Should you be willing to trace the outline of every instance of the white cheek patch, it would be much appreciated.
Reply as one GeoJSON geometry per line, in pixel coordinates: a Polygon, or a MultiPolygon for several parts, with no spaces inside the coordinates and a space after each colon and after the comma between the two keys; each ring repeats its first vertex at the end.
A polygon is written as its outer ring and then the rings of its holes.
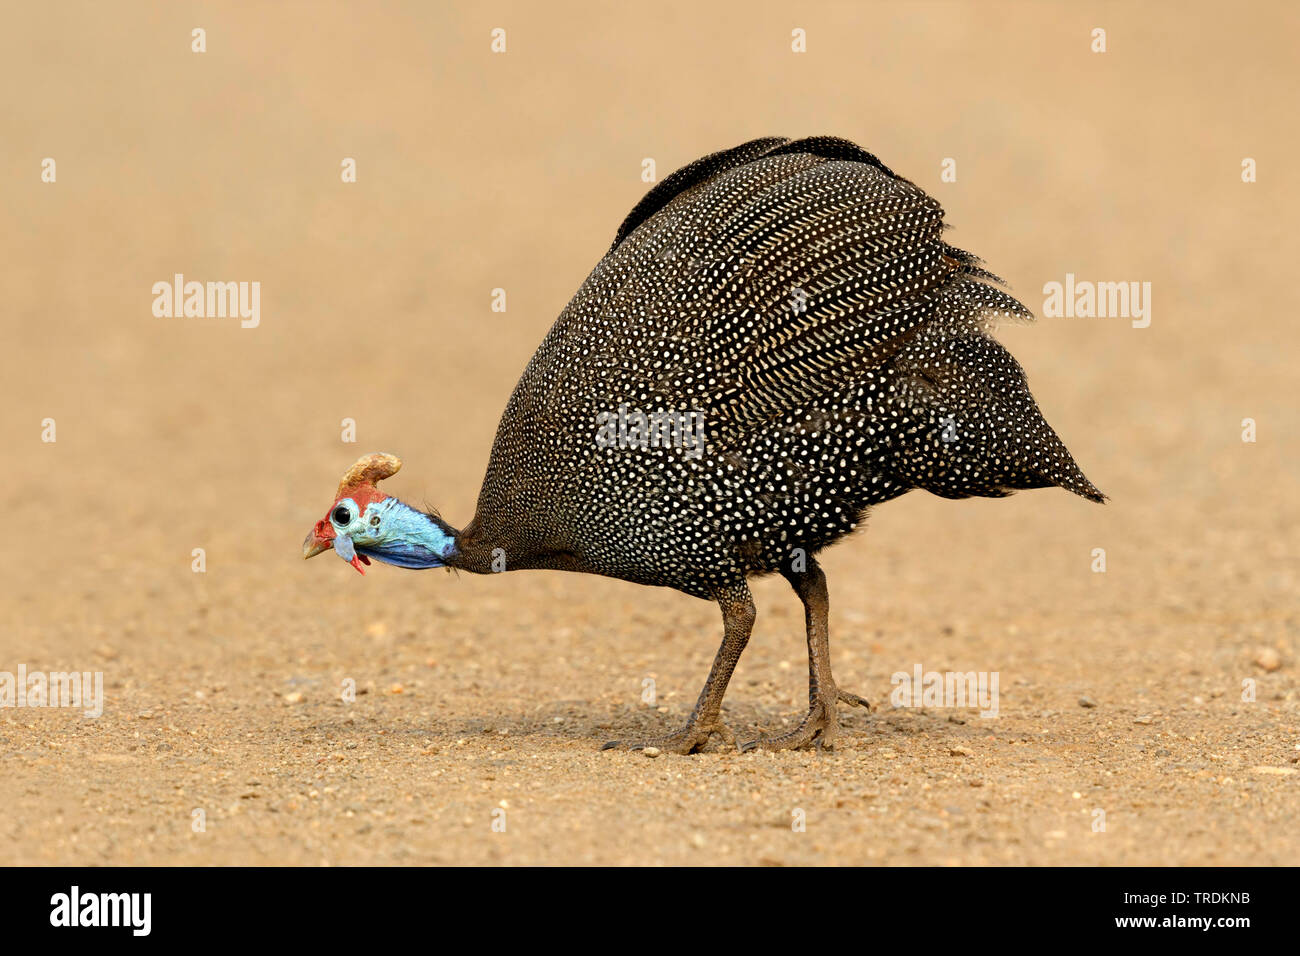
{"type": "Polygon", "coordinates": [[[333,540],[333,548],[345,561],[350,562],[355,558],[355,549],[351,538],[342,534],[337,534],[333,540]]]}

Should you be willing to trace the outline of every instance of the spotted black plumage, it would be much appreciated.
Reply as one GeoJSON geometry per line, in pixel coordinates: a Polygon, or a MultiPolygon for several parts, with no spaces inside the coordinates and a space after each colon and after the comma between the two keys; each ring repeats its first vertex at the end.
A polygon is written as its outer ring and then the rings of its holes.
{"type": "Polygon", "coordinates": [[[706,596],[753,573],[778,570],[797,548],[811,555],[853,529],[868,508],[919,487],[945,497],[1000,496],[1016,489],[1058,485],[1097,501],[1102,499],[1042,417],[1013,358],[988,334],[991,321],[1030,317],[973,258],[942,241],[943,213],[938,203],[851,142],[825,137],[792,141],[765,138],[698,160],[661,182],[627,216],[612,246],[562,313],[523,374],[500,423],[473,530],[531,566],[558,556],[611,576],[706,596]],[[676,448],[597,447],[597,415],[622,406],[697,412],[708,430],[706,452],[693,460],[676,448]]]}
{"type": "MultiPolygon", "coordinates": [[[[559,317],[523,373],[500,422],[474,520],[462,533],[431,515],[435,528],[400,546],[403,559],[485,572],[539,567],[591,572],[715,599],[723,611],[724,638],[705,686],[685,728],[644,743],[685,753],[701,748],[713,733],[734,740],[721,718],[721,698],[755,620],[747,577],[777,570],[789,580],[806,606],[810,710],[797,730],[753,743],[774,748],[834,743],[837,704],[866,702],[836,687],[829,663],[826,582],[814,555],[861,523],[869,508],[917,488],[945,497],[991,496],[1055,485],[1095,501],[1104,500],[1039,413],[1020,366],[989,334],[996,321],[1031,317],[973,257],[943,242],[943,211],[935,200],[851,142],[818,136],[803,140],[761,139],[705,157],[674,173],[648,193],[622,223],[609,250],[559,317]],[[635,414],[675,413],[703,431],[704,447],[639,440],[644,432],[606,442],[601,423],[630,409],[635,414]]],[[[388,476],[401,464],[389,455],[354,465],[355,475],[388,476]]],[[[325,529],[303,547],[309,556],[329,546],[325,529]]],[[[361,483],[362,499],[376,495],[372,483],[361,483]]]]}

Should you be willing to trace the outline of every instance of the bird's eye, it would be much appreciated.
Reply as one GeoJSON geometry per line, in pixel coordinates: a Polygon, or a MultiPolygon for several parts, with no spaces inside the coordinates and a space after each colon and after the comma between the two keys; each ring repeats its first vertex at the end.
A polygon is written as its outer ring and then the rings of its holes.
{"type": "Polygon", "coordinates": [[[334,511],[332,515],[332,519],[334,523],[340,526],[345,526],[349,524],[352,517],[349,510],[343,506],[339,506],[334,511]]]}

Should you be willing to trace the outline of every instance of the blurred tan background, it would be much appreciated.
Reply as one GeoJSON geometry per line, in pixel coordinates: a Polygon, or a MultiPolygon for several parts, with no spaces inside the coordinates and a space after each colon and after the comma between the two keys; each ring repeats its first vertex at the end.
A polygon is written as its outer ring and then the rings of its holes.
{"type": "MultiPolygon", "coordinates": [[[[745,4],[81,3],[11,5],[0,38],[0,291],[6,352],[0,436],[10,474],[0,668],[103,670],[109,701],[99,721],[65,711],[0,710],[0,828],[16,863],[746,862],[777,863],[1294,863],[1300,735],[1296,673],[1297,588],[1295,50],[1300,14],[1290,3],[1024,4],[745,4]],[[877,511],[867,532],[827,552],[837,679],[884,703],[892,672],[913,668],[1000,671],[1002,718],[891,710],[849,715],[837,753],[647,758],[594,750],[605,739],[680,723],[694,701],[720,634],[715,607],[671,592],[553,573],[485,579],[375,568],[363,580],[331,556],[306,565],[298,548],[348,463],[365,451],[395,451],[406,465],[387,490],[468,522],[501,408],[530,355],[644,191],[642,159],[654,158],[660,178],[702,154],[759,136],[827,134],[854,139],[944,203],[954,244],[978,254],[1038,313],[1046,281],[1150,281],[1153,320],[1055,319],[1003,330],[1049,420],[1111,503],[1101,508],[1052,490],[957,504],[916,493],[877,511]],[[188,279],[261,282],[261,326],[242,330],[237,319],[155,318],[151,286],[180,272],[188,279]],[[662,712],[639,705],[644,677],[657,679],[662,712]],[[490,833],[490,812],[505,802],[509,832],[490,833]],[[347,677],[365,691],[350,707],[337,699],[347,677]],[[1092,28],[1107,30],[1108,53],[1090,52],[1092,28]],[[1258,160],[1258,183],[1241,182],[1242,158],[1258,160]],[[357,420],[357,444],[340,442],[341,419],[357,420]],[[807,811],[807,833],[790,833],[792,807],[807,811]],[[340,182],[342,158],[356,158],[358,182],[340,182]],[[492,28],[506,29],[507,53],[490,52],[492,28]],[[957,159],[957,182],[939,181],[943,158],[957,159]],[[791,52],[791,29],[807,30],[807,53],[791,52]],[[41,443],[42,419],[57,420],[57,443],[41,443]],[[206,549],[207,573],[191,572],[191,549],[206,549]],[[1092,573],[1092,548],[1106,549],[1108,572],[1092,573]],[[1241,442],[1242,419],[1257,421],[1258,442],[1241,442]],[[496,287],[508,291],[507,313],[489,310],[496,287]],[[57,183],[40,181],[44,157],[56,159],[57,183]],[[206,53],[190,52],[193,28],[206,30],[206,53]]],[[[759,623],[726,702],[734,726],[757,731],[798,720],[806,702],[801,610],[782,580],[758,583],[759,623]]]]}

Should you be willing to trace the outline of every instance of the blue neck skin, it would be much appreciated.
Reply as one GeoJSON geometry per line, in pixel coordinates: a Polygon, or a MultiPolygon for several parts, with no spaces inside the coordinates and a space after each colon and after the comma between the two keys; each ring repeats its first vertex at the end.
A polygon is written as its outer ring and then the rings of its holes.
{"type": "MultiPolygon", "coordinates": [[[[414,509],[392,497],[371,503],[346,529],[336,529],[335,550],[350,561],[350,550],[383,563],[411,569],[444,567],[456,553],[454,531],[434,518],[414,509]],[[377,517],[379,521],[377,525],[371,522],[377,517]]],[[[357,515],[357,509],[353,506],[352,513],[357,515]]]]}

